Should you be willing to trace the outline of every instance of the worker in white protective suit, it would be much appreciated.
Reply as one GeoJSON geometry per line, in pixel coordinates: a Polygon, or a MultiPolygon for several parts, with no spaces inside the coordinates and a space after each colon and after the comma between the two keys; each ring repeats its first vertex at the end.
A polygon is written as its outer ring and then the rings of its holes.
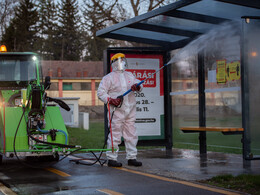
{"type": "MultiPolygon", "coordinates": [[[[107,151],[108,166],[115,167],[121,167],[123,164],[117,161],[119,147],[118,146],[121,142],[121,138],[123,136],[126,150],[126,158],[128,161],[128,165],[133,166],[142,166],[142,162],[136,161],[137,151],[136,144],[137,146],[138,138],[136,131],[135,123],[136,117],[136,103],[135,94],[132,92],[122,98],[117,98],[131,88],[132,91],[141,91],[143,87],[142,85],[138,86],[137,85],[140,81],[134,77],[134,75],[130,72],[124,71],[127,67],[127,62],[124,54],[118,53],[111,57],[112,72],[103,77],[98,89],[97,94],[100,100],[107,104],[108,102],[111,107],[110,112],[112,113],[113,108],[116,107],[111,123],[114,151],[107,151]]],[[[111,137],[109,134],[107,144],[108,148],[111,149],[112,145],[111,137]]]]}

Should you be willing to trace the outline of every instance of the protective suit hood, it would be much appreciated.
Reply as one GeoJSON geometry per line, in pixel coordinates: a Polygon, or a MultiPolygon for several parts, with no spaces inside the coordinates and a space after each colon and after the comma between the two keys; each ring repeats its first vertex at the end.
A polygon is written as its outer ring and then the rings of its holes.
{"type": "Polygon", "coordinates": [[[128,68],[128,66],[127,61],[124,54],[120,53],[118,53],[116,54],[111,57],[111,61],[112,71],[122,71],[120,72],[126,71],[124,70],[128,68]]]}

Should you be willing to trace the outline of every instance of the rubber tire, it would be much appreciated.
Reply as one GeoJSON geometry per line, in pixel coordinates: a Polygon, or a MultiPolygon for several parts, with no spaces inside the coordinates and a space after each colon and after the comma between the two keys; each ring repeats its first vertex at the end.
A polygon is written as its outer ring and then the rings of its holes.
{"type": "Polygon", "coordinates": [[[47,162],[51,162],[55,161],[58,162],[59,160],[59,154],[57,153],[53,154],[55,155],[43,156],[40,158],[40,161],[47,162]]]}
{"type": "Polygon", "coordinates": [[[26,159],[27,161],[36,162],[48,162],[59,161],[59,155],[57,154],[53,155],[43,156],[27,156],[26,159]]]}
{"type": "Polygon", "coordinates": [[[55,161],[57,161],[58,162],[60,157],[58,153],[55,153],[54,160],[55,161]]]}

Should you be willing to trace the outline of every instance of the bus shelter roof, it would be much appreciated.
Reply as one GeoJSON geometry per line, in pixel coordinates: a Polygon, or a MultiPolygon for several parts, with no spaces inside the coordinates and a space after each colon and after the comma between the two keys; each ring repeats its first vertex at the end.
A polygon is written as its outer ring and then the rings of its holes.
{"type": "Polygon", "coordinates": [[[115,39],[161,46],[165,49],[170,50],[176,49],[184,46],[200,35],[205,33],[219,24],[227,21],[236,20],[241,20],[241,18],[252,17],[260,18],[260,1],[256,0],[181,0],[176,2],[135,17],[98,31],[96,34],[99,37],[115,39]]]}

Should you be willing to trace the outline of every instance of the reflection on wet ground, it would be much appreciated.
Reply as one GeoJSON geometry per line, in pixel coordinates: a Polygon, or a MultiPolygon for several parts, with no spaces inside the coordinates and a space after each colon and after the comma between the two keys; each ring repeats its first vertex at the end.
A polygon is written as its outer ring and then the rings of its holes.
{"type": "MultiPolygon", "coordinates": [[[[260,161],[250,161],[251,167],[244,168],[242,155],[213,152],[208,152],[207,155],[201,156],[198,151],[194,150],[178,149],[172,149],[172,151],[167,151],[164,149],[151,149],[149,150],[140,150],[138,153],[138,160],[140,160],[144,163],[142,167],[129,167],[129,168],[149,173],[157,174],[169,177],[177,178],[187,180],[203,180],[211,178],[218,175],[229,174],[235,175],[244,174],[260,174],[260,161]]],[[[126,164],[125,155],[123,151],[119,156],[119,160],[125,164],[126,164]]]]}

